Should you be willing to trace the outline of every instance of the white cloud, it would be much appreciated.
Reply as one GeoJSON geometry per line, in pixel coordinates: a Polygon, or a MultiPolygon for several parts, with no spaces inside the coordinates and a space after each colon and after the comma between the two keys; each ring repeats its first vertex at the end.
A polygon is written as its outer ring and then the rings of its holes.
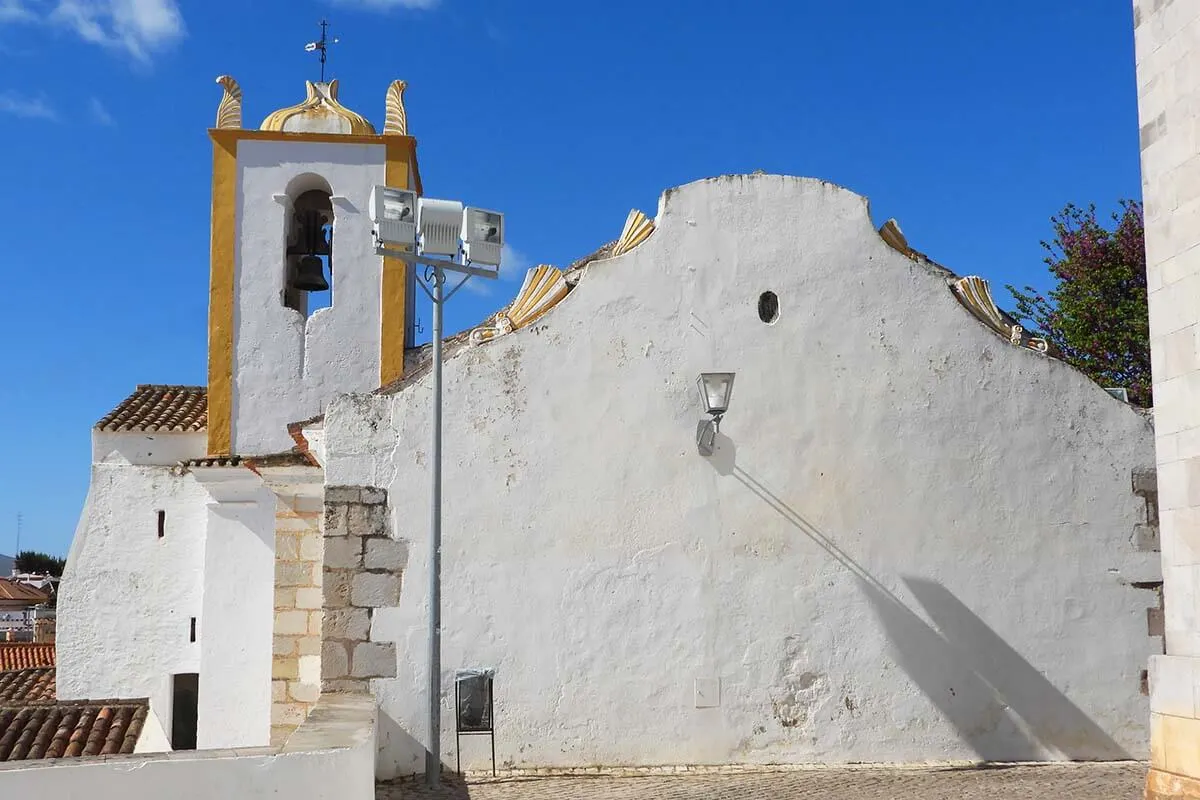
{"type": "Polygon", "coordinates": [[[73,30],[77,35],[86,41],[125,52],[140,61],[148,62],[151,54],[172,44],[184,35],[183,17],[175,0],[58,0],[57,5],[49,17],[51,21],[73,30]]]}
{"type": "Polygon", "coordinates": [[[0,113],[2,113],[24,118],[55,120],[59,117],[57,112],[49,103],[45,97],[29,97],[10,91],[1,91],[0,96],[0,113]]]}
{"type": "Polygon", "coordinates": [[[525,273],[532,265],[529,258],[525,254],[507,243],[503,245],[501,257],[501,279],[523,278],[525,273]]]}
{"type": "Polygon", "coordinates": [[[103,126],[115,126],[116,122],[112,115],[98,98],[92,97],[89,103],[89,111],[94,122],[103,126]]]}
{"type": "Polygon", "coordinates": [[[0,0],[0,22],[31,22],[37,20],[37,15],[33,10],[30,3],[26,0],[0,0]]]}
{"type": "MultiPolygon", "coordinates": [[[[508,281],[523,280],[526,272],[532,264],[525,254],[506,243],[503,247],[501,257],[501,266],[498,281],[508,281]]],[[[464,283],[464,289],[483,295],[490,294],[493,286],[498,280],[482,278],[473,278],[464,283]]]]}
{"type": "Polygon", "coordinates": [[[336,5],[358,7],[368,10],[381,11],[386,11],[400,8],[411,9],[431,9],[437,7],[442,0],[331,0],[336,5]]]}

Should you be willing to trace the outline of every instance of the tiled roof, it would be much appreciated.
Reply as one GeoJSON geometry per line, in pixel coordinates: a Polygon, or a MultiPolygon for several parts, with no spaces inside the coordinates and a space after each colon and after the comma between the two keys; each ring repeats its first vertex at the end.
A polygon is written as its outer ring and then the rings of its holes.
{"type": "Polygon", "coordinates": [[[19,705],[0,705],[0,762],[32,759],[129,754],[133,753],[148,713],[148,700],[91,701],[19,705]]]}
{"type": "Polygon", "coordinates": [[[225,467],[237,467],[242,465],[243,460],[241,456],[231,455],[225,455],[223,456],[212,456],[187,460],[179,463],[186,468],[225,467]]]}
{"type": "Polygon", "coordinates": [[[201,386],[160,385],[139,385],[136,390],[115,409],[96,424],[97,429],[107,431],[187,432],[205,430],[207,422],[207,389],[201,386]]]}
{"type": "Polygon", "coordinates": [[[0,672],[0,706],[12,706],[39,703],[54,703],[56,699],[56,670],[53,666],[0,672]]]}
{"type": "Polygon", "coordinates": [[[4,578],[0,578],[0,600],[24,602],[31,604],[38,604],[47,602],[50,598],[49,594],[39,589],[32,587],[4,578]]]}
{"type": "Polygon", "coordinates": [[[43,667],[54,667],[56,663],[56,652],[54,643],[49,644],[26,642],[0,642],[0,679],[4,671],[21,670],[43,667]]]}

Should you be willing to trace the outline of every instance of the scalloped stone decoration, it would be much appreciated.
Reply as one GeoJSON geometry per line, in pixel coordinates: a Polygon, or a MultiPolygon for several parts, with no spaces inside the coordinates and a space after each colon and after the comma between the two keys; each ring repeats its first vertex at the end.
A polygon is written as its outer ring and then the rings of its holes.
{"type": "Polygon", "coordinates": [[[528,271],[521,289],[513,303],[506,309],[500,312],[486,325],[473,329],[468,337],[473,345],[481,344],[530,324],[548,311],[564,297],[570,289],[561,270],[553,266],[541,265],[528,271]]]}
{"type": "Polygon", "coordinates": [[[1048,344],[1045,339],[1026,336],[1022,325],[1009,323],[995,304],[987,280],[977,276],[968,276],[955,280],[952,285],[955,296],[977,318],[998,334],[1006,338],[1013,346],[1021,346],[1043,353],[1048,352],[1048,344]]]}
{"type": "Polygon", "coordinates": [[[306,82],[307,98],[301,103],[273,112],[262,123],[260,130],[295,133],[324,133],[358,135],[376,135],[375,129],[367,119],[338,103],[338,80],[327,83],[306,82]]]}
{"type": "Polygon", "coordinates": [[[242,91],[236,80],[228,75],[223,75],[216,78],[216,83],[224,87],[224,94],[218,107],[216,121],[216,129],[242,129],[242,91]]]}
{"type": "Polygon", "coordinates": [[[893,218],[886,221],[880,228],[878,232],[884,242],[897,251],[906,256],[913,258],[915,254],[902,231],[896,219],[893,218]]]}
{"type": "Polygon", "coordinates": [[[655,224],[643,213],[635,209],[630,211],[621,235],[613,249],[612,253],[613,257],[622,255],[630,251],[649,238],[655,229],[655,224]]]}

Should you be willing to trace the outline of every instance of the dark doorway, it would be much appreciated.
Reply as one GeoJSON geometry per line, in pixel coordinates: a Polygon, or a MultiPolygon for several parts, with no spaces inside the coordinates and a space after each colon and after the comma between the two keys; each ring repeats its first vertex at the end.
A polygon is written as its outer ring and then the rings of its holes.
{"type": "Polygon", "coordinates": [[[198,674],[190,673],[173,675],[172,733],[171,740],[173,750],[195,750],[197,745],[198,691],[198,674]]]}

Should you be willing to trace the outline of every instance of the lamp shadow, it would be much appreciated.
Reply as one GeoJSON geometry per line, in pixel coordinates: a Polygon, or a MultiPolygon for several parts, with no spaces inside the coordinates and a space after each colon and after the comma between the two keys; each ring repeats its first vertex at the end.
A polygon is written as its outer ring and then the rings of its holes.
{"type": "Polygon", "coordinates": [[[1099,726],[944,586],[926,578],[905,576],[902,580],[935,624],[931,626],[889,588],[847,554],[830,538],[751,474],[736,464],[736,444],[721,434],[708,461],[718,475],[731,476],[853,575],[887,636],[895,661],[982,761],[1033,761],[1051,757],[1072,760],[1125,760],[1133,758],[1099,726]]]}

